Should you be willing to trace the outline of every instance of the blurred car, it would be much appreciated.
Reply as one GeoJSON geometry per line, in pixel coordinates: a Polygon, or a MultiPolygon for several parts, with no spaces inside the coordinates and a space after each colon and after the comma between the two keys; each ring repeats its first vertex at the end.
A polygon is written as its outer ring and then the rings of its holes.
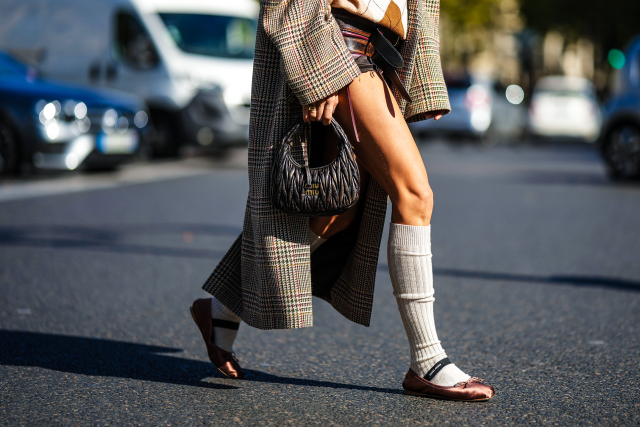
{"type": "Polygon", "coordinates": [[[524,124],[522,107],[508,103],[504,95],[504,91],[497,83],[487,79],[479,79],[466,75],[457,77],[445,76],[451,108],[451,112],[437,121],[430,120],[409,124],[412,131],[420,136],[445,135],[456,135],[481,139],[486,143],[495,143],[498,136],[505,136],[511,138],[520,138],[524,124]]]}
{"type": "Polygon", "coordinates": [[[535,86],[529,107],[528,124],[528,133],[533,136],[550,137],[566,137],[583,139],[589,142],[595,142],[598,136],[602,120],[600,109],[595,93],[595,89],[591,82],[584,78],[563,76],[550,76],[539,79],[535,86]]]}
{"type": "Polygon", "coordinates": [[[219,148],[247,144],[253,59],[259,2],[250,0],[1,0],[0,5],[0,46],[21,58],[26,58],[47,76],[73,83],[97,85],[120,89],[140,96],[148,104],[157,134],[152,146],[155,155],[170,156],[177,154],[180,143],[186,143],[204,147],[219,148]]]}
{"type": "Polygon", "coordinates": [[[64,169],[71,170],[81,167],[92,169],[110,169],[131,158],[139,147],[141,134],[147,131],[148,115],[144,103],[135,96],[113,91],[87,89],[37,78],[35,71],[0,51],[0,170],[6,174],[15,174],[32,166],[43,169],[64,169]]]}
{"type": "Polygon", "coordinates": [[[605,107],[605,118],[599,141],[599,145],[601,152],[612,178],[618,178],[627,179],[640,177],[640,37],[630,44],[625,53],[626,61],[618,76],[618,84],[613,95],[605,107]]]}

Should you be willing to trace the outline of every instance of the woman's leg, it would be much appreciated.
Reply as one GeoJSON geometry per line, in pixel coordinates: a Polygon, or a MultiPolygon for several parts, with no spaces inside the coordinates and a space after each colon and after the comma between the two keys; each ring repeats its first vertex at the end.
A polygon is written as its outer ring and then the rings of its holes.
{"type": "MultiPolygon", "coordinates": [[[[361,74],[349,87],[360,143],[355,140],[346,88],[339,93],[340,101],[334,115],[349,137],[360,166],[379,183],[389,196],[392,203],[392,222],[390,230],[388,255],[390,274],[399,309],[411,348],[411,369],[420,376],[439,385],[452,386],[470,378],[448,361],[437,337],[433,316],[433,284],[431,268],[430,233],[430,223],[433,206],[433,197],[424,164],[414,140],[395,100],[386,84],[375,72],[361,74]]],[[[323,231],[327,237],[347,227],[355,216],[355,212],[348,212],[338,217],[311,219],[310,228],[319,235],[323,231]]]]}
{"type": "MultiPolygon", "coordinates": [[[[317,217],[309,218],[309,227],[313,237],[319,238],[324,241],[338,232],[346,229],[355,219],[361,204],[364,200],[369,179],[369,173],[360,162],[356,154],[356,161],[358,165],[360,177],[360,196],[358,202],[346,212],[340,215],[328,217],[317,217]]],[[[337,156],[337,149],[334,145],[323,152],[322,164],[328,164],[337,156]]]]}
{"type": "MultiPolygon", "coordinates": [[[[340,91],[339,96],[340,101],[334,115],[354,146],[354,150],[360,169],[362,180],[361,188],[366,190],[369,174],[373,175],[376,180],[388,194],[392,203],[392,222],[400,224],[423,226],[429,225],[433,206],[433,198],[426,171],[419,152],[407,125],[388,87],[376,73],[369,72],[363,74],[351,83],[350,88],[353,108],[360,141],[356,141],[351,118],[346,88],[340,91]]],[[[344,214],[338,216],[310,218],[310,227],[316,234],[326,238],[348,227],[356,216],[358,204],[344,214]]],[[[324,164],[335,158],[335,147],[329,143],[324,152],[324,164]]]]}

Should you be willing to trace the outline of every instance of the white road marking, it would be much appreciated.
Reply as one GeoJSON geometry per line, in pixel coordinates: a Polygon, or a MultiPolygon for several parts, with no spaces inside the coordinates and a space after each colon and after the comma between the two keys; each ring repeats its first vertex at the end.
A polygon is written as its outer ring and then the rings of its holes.
{"type": "Polygon", "coordinates": [[[0,181],[0,202],[21,199],[95,190],[148,182],[174,179],[191,176],[206,175],[217,169],[224,168],[246,168],[247,162],[247,150],[240,149],[231,151],[224,159],[196,158],[157,163],[137,163],[123,166],[118,171],[92,174],[74,173],[66,176],[54,177],[48,179],[22,180],[8,180],[0,181]]]}

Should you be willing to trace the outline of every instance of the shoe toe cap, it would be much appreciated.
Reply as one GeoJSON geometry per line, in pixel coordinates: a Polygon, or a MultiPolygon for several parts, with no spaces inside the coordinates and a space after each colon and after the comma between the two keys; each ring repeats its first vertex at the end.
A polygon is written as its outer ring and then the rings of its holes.
{"type": "Polygon", "coordinates": [[[490,399],[494,397],[495,395],[495,390],[493,387],[483,383],[479,382],[478,383],[474,383],[474,388],[477,394],[479,399],[490,399]]]}

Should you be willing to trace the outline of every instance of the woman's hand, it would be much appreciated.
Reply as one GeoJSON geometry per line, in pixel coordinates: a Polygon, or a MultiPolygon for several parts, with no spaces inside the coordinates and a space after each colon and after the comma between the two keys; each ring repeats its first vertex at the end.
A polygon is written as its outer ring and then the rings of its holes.
{"type": "Polygon", "coordinates": [[[439,111],[436,111],[428,113],[427,112],[426,119],[433,118],[437,121],[438,120],[443,117],[443,113],[439,111]]]}
{"type": "MultiPolygon", "coordinates": [[[[312,121],[320,121],[325,125],[329,125],[332,119],[333,114],[338,104],[338,92],[336,92],[323,99],[311,104],[303,106],[303,119],[306,123],[310,123],[312,121]]],[[[443,112],[439,111],[427,113],[426,119],[432,118],[436,121],[443,117],[443,112]]]]}
{"type": "Polygon", "coordinates": [[[332,119],[333,114],[338,104],[338,92],[336,92],[323,99],[311,104],[303,106],[303,119],[306,123],[310,123],[312,121],[320,121],[325,125],[329,125],[332,119]]]}

